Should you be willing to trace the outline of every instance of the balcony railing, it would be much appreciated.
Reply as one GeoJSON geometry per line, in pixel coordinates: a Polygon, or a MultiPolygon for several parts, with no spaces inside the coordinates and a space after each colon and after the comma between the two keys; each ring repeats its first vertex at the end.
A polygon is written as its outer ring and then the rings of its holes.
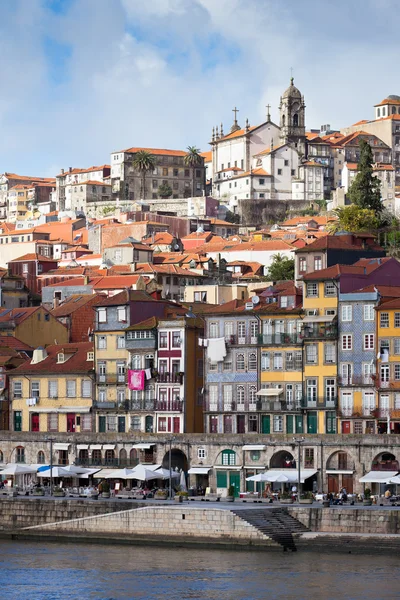
{"type": "Polygon", "coordinates": [[[112,374],[101,374],[97,373],[96,376],[96,382],[99,384],[126,384],[127,382],[127,375],[126,373],[112,374]]]}
{"type": "Polygon", "coordinates": [[[306,339],[336,339],[338,335],[338,331],[336,326],[331,325],[327,326],[312,324],[308,325],[305,325],[301,335],[306,339]]]}
{"type": "Polygon", "coordinates": [[[257,345],[259,342],[259,336],[256,334],[252,336],[247,335],[243,336],[233,335],[229,335],[225,336],[225,341],[227,345],[257,345]]]}
{"type": "Polygon", "coordinates": [[[181,385],[183,382],[183,378],[184,374],[182,373],[166,372],[161,372],[156,375],[156,381],[159,383],[176,383],[181,385]]]}
{"type": "Polygon", "coordinates": [[[156,341],[155,337],[151,338],[141,338],[139,339],[135,338],[131,339],[126,337],[125,345],[126,349],[143,349],[154,350],[156,347],[156,341]]]}
{"type": "Polygon", "coordinates": [[[297,400],[292,402],[283,400],[282,401],[276,400],[260,400],[260,406],[259,410],[266,412],[279,412],[286,411],[290,412],[295,411],[299,411],[302,407],[302,399],[297,400]]]}
{"type": "Polygon", "coordinates": [[[374,385],[375,381],[371,375],[354,375],[350,376],[339,376],[338,380],[338,384],[342,386],[357,386],[370,385],[374,385]]]}
{"type": "Polygon", "coordinates": [[[375,387],[378,389],[390,389],[388,388],[395,389],[399,389],[400,391],[400,381],[393,381],[382,380],[382,379],[378,377],[374,379],[375,387]]]}
{"type": "Polygon", "coordinates": [[[303,340],[300,334],[294,333],[295,334],[277,333],[272,334],[258,334],[258,343],[262,345],[292,345],[301,344],[303,340]]]}
{"type": "Polygon", "coordinates": [[[182,412],[183,408],[183,401],[181,400],[175,400],[167,401],[157,400],[155,403],[155,410],[157,411],[168,412],[182,412]]]}

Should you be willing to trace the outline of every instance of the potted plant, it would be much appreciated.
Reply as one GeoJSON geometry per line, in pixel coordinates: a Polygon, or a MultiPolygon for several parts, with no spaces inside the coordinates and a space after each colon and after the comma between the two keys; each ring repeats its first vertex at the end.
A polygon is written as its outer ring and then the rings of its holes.
{"type": "Polygon", "coordinates": [[[53,496],[56,497],[65,497],[65,492],[61,487],[57,486],[55,486],[53,490],[53,496]]]}
{"type": "Polygon", "coordinates": [[[104,498],[110,498],[110,486],[108,481],[104,480],[100,485],[99,487],[101,488],[101,497],[104,498]]]}
{"type": "Polygon", "coordinates": [[[235,490],[234,486],[230,485],[228,489],[228,494],[226,498],[227,501],[230,502],[234,502],[235,498],[235,490]]]}
{"type": "Polygon", "coordinates": [[[292,504],[293,502],[293,498],[290,492],[285,490],[280,495],[280,496],[279,500],[281,504],[292,504]]]}
{"type": "Polygon", "coordinates": [[[154,495],[154,498],[160,500],[166,500],[168,497],[168,491],[166,490],[160,489],[156,491],[154,495]]]}
{"type": "Polygon", "coordinates": [[[308,492],[303,492],[300,496],[299,504],[312,504],[314,500],[314,497],[312,492],[310,491],[306,491],[308,492]]]}
{"type": "Polygon", "coordinates": [[[366,506],[371,506],[372,504],[371,493],[371,489],[369,488],[365,488],[364,492],[363,505],[366,506]]]}
{"type": "Polygon", "coordinates": [[[45,492],[43,488],[41,487],[37,487],[33,489],[33,495],[36,496],[44,496],[45,494],[45,492]]]}

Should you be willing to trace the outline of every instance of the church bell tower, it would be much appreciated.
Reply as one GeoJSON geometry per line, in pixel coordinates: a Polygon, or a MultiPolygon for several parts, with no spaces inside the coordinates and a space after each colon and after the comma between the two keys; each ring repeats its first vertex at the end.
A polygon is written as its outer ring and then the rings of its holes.
{"type": "Polygon", "coordinates": [[[281,97],[279,109],[280,111],[280,133],[281,143],[291,143],[300,151],[304,153],[306,137],[305,136],[305,108],[304,97],[298,89],[294,85],[294,78],[291,76],[290,85],[281,97]]]}

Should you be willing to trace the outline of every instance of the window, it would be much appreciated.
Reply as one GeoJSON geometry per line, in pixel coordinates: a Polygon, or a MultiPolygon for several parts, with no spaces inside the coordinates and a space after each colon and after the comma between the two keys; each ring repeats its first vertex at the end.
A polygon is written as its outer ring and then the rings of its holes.
{"type": "Polygon", "coordinates": [[[194,292],[194,301],[197,302],[207,302],[207,292],[205,291],[197,291],[199,292],[194,292]]]}
{"type": "Polygon", "coordinates": [[[315,256],[314,259],[314,270],[322,270],[322,257],[320,256],[315,256]]]}
{"type": "Polygon", "coordinates": [[[127,318],[127,314],[126,307],[124,306],[117,308],[118,321],[121,322],[126,322],[127,318]]]}
{"type": "Polygon", "coordinates": [[[318,347],[315,343],[311,345],[307,345],[306,348],[306,363],[311,364],[317,364],[318,362],[318,347]]]}
{"type": "Polygon", "coordinates": [[[180,332],[178,331],[173,331],[172,334],[172,347],[175,348],[179,348],[181,345],[181,341],[180,332]]]}
{"type": "Polygon", "coordinates": [[[31,384],[31,397],[34,398],[39,398],[40,396],[40,382],[36,382],[32,381],[31,384]]]}
{"type": "Polygon", "coordinates": [[[48,387],[48,392],[49,398],[57,398],[58,396],[58,381],[54,380],[49,380],[48,387]]]}
{"type": "Polygon", "coordinates": [[[278,175],[282,175],[282,169],[278,169],[277,172],[278,175]]]}
{"type": "Polygon", "coordinates": [[[244,354],[242,353],[238,353],[236,357],[236,370],[243,371],[245,368],[245,363],[244,354]]]}
{"type": "Polygon", "coordinates": [[[210,433],[218,433],[218,416],[210,416],[209,425],[209,429],[210,433]]]}
{"type": "Polygon", "coordinates": [[[325,363],[328,364],[335,364],[336,362],[336,348],[334,344],[325,343],[324,347],[325,359],[325,363]]]}
{"type": "Polygon", "coordinates": [[[23,273],[28,273],[29,271],[29,264],[27,263],[23,263],[22,270],[23,273]]]}
{"type": "Polygon", "coordinates": [[[380,369],[380,378],[381,382],[386,383],[390,382],[389,381],[390,375],[390,369],[388,364],[381,364],[380,369]]]}
{"type": "Polygon", "coordinates": [[[352,305],[342,305],[342,321],[347,322],[351,322],[352,320],[352,305]]]}
{"type": "Polygon", "coordinates": [[[307,379],[306,384],[307,402],[315,403],[317,398],[317,380],[315,379],[307,379]]]}
{"type": "Polygon", "coordinates": [[[125,347],[125,336],[123,335],[118,335],[117,338],[117,349],[124,349],[125,347]]]}
{"type": "Polygon", "coordinates": [[[274,415],[273,418],[273,431],[282,433],[283,431],[283,416],[281,415],[274,415]]]}
{"type": "Polygon", "coordinates": [[[302,257],[300,257],[299,260],[299,271],[302,272],[306,272],[306,258],[302,257]]]}
{"type": "Polygon", "coordinates": [[[206,457],[206,452],[205,448],[199,448],[198,447],[197,452],[198,459],[205,459],[206,457]]]}
{"type": "Polygon", "coordinates": [[[352,334],[343,334],[342,337],[342,350],[351,350],[352,348],[352,334]]]}
{"type": "Polygon", "coordinates": [[[167,348],[168,344],[168,336],[167,332],[161,332],[159,335],[159,347],[162,348],[167,348]]]}
{"type": "Polygon", "coordinates": [[[210,360],[209,365],[209,369],[208,367],[209,372],[217,372],[218,370],[218,363],[216,362],[211,362],[210,360]]]}
{"type": "Polygon", "coordinates": [[[14,380],[13,385],[13,398],[22,398],[22,381],[16,380],[14,380]]]}
{"type": "Polygon", "coordinates": [[[86,398],[90,398],[92,395],[92,383],[90,379],[83,379],[81,383],[81,393],[82,397],[86,398]]]}
{"type": "Polygon", "coordinates": [[[336,383],[335,379],[330,378],[325,380],[325,395],[326,401],[331,402],[335,401],[336,391],[336,383]]]}
{"type": "Polygon", "coordinates": [[[336,432],[336,413],[333,411],[327,411],[326,414],[326,433],[331,434],[335,434],[336,432]]]}
{"type": "Polygon", "coordinates": [[[306,284],[306,291],[307,297],[318,297],[318,284],[313,282],[310,282],[306,284]]]}
{"type": "Polygon", "coordinates": [[[240,404],[244,404],[245,400],[245,390],[244,386],[237,386],[236,391],[236,400],[238,405],[240,404]]]}
{"type": "Polygon", "coordinates": [[[236,464],[236,454],[234,451],[230,450],[224,450],[222,453],[222,465],[227,466],[235,466],[236,464]]]}
{"type": "Polygon", "coordinates": [[[282,370],[283,368],[283,354],[281,353],[274,353],[273,358],[273,369],[276,370],[282,370]]]}
{"type": "Polygon", "coordinates": [[[223,363],[223,371],[232,371],[232,356],[229,352],[225,357],[223,363]]]}
{"type": "Polygon", "coordinates": [[[270,356],[268,352],[262,352],[261,355],[261,371],[266,371],[270,370],[270,356]]]}
{"type": "Polygon", "coordinates": [[[400,313],[396,312],[394,315],[394,327],[396,328],[400,328],[400,313]]]}
{"type": "Polygon", "coordinates": [[[371,304],[366,304],[368,305],[364,305],[364,320],[367,321],[373,321],[374,319],[374,313],[375,315],[374,306],[371,304]]]}
{"type": "Polygon", "coordinates": [[[131,366],[132,370],[140,370],[142,365],[141,356],[142,355],[132,355],[131,358],[131,366]]]}
{"type": "Polygon", "coordinates": [[[305,448],[305,468],[313,468],[314,466],[314,448],[305,448]]]}
{"type": "Polygon", "coordinates": [[[209,325],[209,337],[212,338],[218,338],[219,336],[219,327],[217,322],[210,322],[209,325]]]}
{"type": "Polygon", "coordinates": [[[249,403],[251,404],[255,404],[257,400],[257,396],[256,394],[257,390],[256,386],[253,386],[253,385],[249,387],[249,403]]]}
{"type": "Polygon", "coordinates": [[[92,431],[92,415],[90,414],[82,414],[81,417],[81,431],[84,432],[88,432],[92,431]]]}
{"type": "Polygon", "coordinates": [[[99,335],[101,336],[97,336],[97,345],[98,349],[106,349],[107,347],[107,339],[105,335],[99,335]]]}
{"type": "Polygon", "coordinates": [[[239,343],[243,343],[243,340],[245,340],[245,336],[246,332],[245,322],[241,321],[239,321],[237,326],[238,334],[238,341],[239,343]]]}
{"type": "Polygon", "coordinates": [[[16,462],[19,463],[25,463],[25,448],[20,446],[16,448],[16,462]]]}
{"type": "Polygon", "coordinates": [[[248,358],[248,370],[251,371],[256,371],[257,369],[257,357],[256,353],[249,353],[248,358]]]}
{"type": "Polygon", "coordinates": [[[394,354],[396,354],[396,355],[400,354],[400,338],[394,338],[394,354]]]}
{"type": "Polygon", "coordinates": [[[263,178],[259,179],[259,185],[265,185],[265,180],[266,179],[263,178]]]}
{"type": "Polygon", "coordinates": [[[374,334],[365,334],[364,337],[364,350],[373,350],[374,348],[374,334]]]}
{"type": "Polygon", "coordinates": [[[292,177],[295,176],[295,169],[291,169],[291,175],[292,177]]]}
{"type": "Polygon", "coordinates": [[[329,282],[325,282],[325,287],[324,285],[325,291],[325,297],[335,297],[337,294],[337,289],[335,283],[331,281],[327,281],[329,282]]]}
{"type": "Polygon", "coordinates": [[[76,396],[76,380],[67,380],[66,383],[66,393],[68,398],[75,398],[76,396]]]}
{"type": "Polygon", "coordinates": [[[105,308],[99,308],[98,310],[97,308],[98,317],[98,321],[99,323],[103,323],[107,322],[107,313],[105,308]]]}
{"type": "Polygon", "coordinates": [[[400,380],[400,364],[394,364],[394,378],[397,382],[398,381],[400,380]]]}
{"type": "Polygon", "coordinates": [[[59,417],[57,413],[49,413],[48,416],[47,421],[48,431],[51,432],[58,432],[59,427],[58,423],[59,419],[58,417],[59,417]]]}
{"type": "Polygon", "coordinates": [[[381,312],[380,315],[380,327],[383,328],[389,328],[389,313],[383,312],[381,312]]]}

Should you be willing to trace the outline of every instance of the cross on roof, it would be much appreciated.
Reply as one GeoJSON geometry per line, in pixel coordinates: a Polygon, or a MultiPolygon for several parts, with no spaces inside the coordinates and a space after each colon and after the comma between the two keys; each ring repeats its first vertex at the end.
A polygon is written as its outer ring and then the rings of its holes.
{"type": "Polygon", "coordinates": [[[239,109],[236,108],[236,105],[234,109],[231,109],[233,110],[231,111],[235,113],[235,122],[237,119],[237,112],[239,112],[239,109]]]}

